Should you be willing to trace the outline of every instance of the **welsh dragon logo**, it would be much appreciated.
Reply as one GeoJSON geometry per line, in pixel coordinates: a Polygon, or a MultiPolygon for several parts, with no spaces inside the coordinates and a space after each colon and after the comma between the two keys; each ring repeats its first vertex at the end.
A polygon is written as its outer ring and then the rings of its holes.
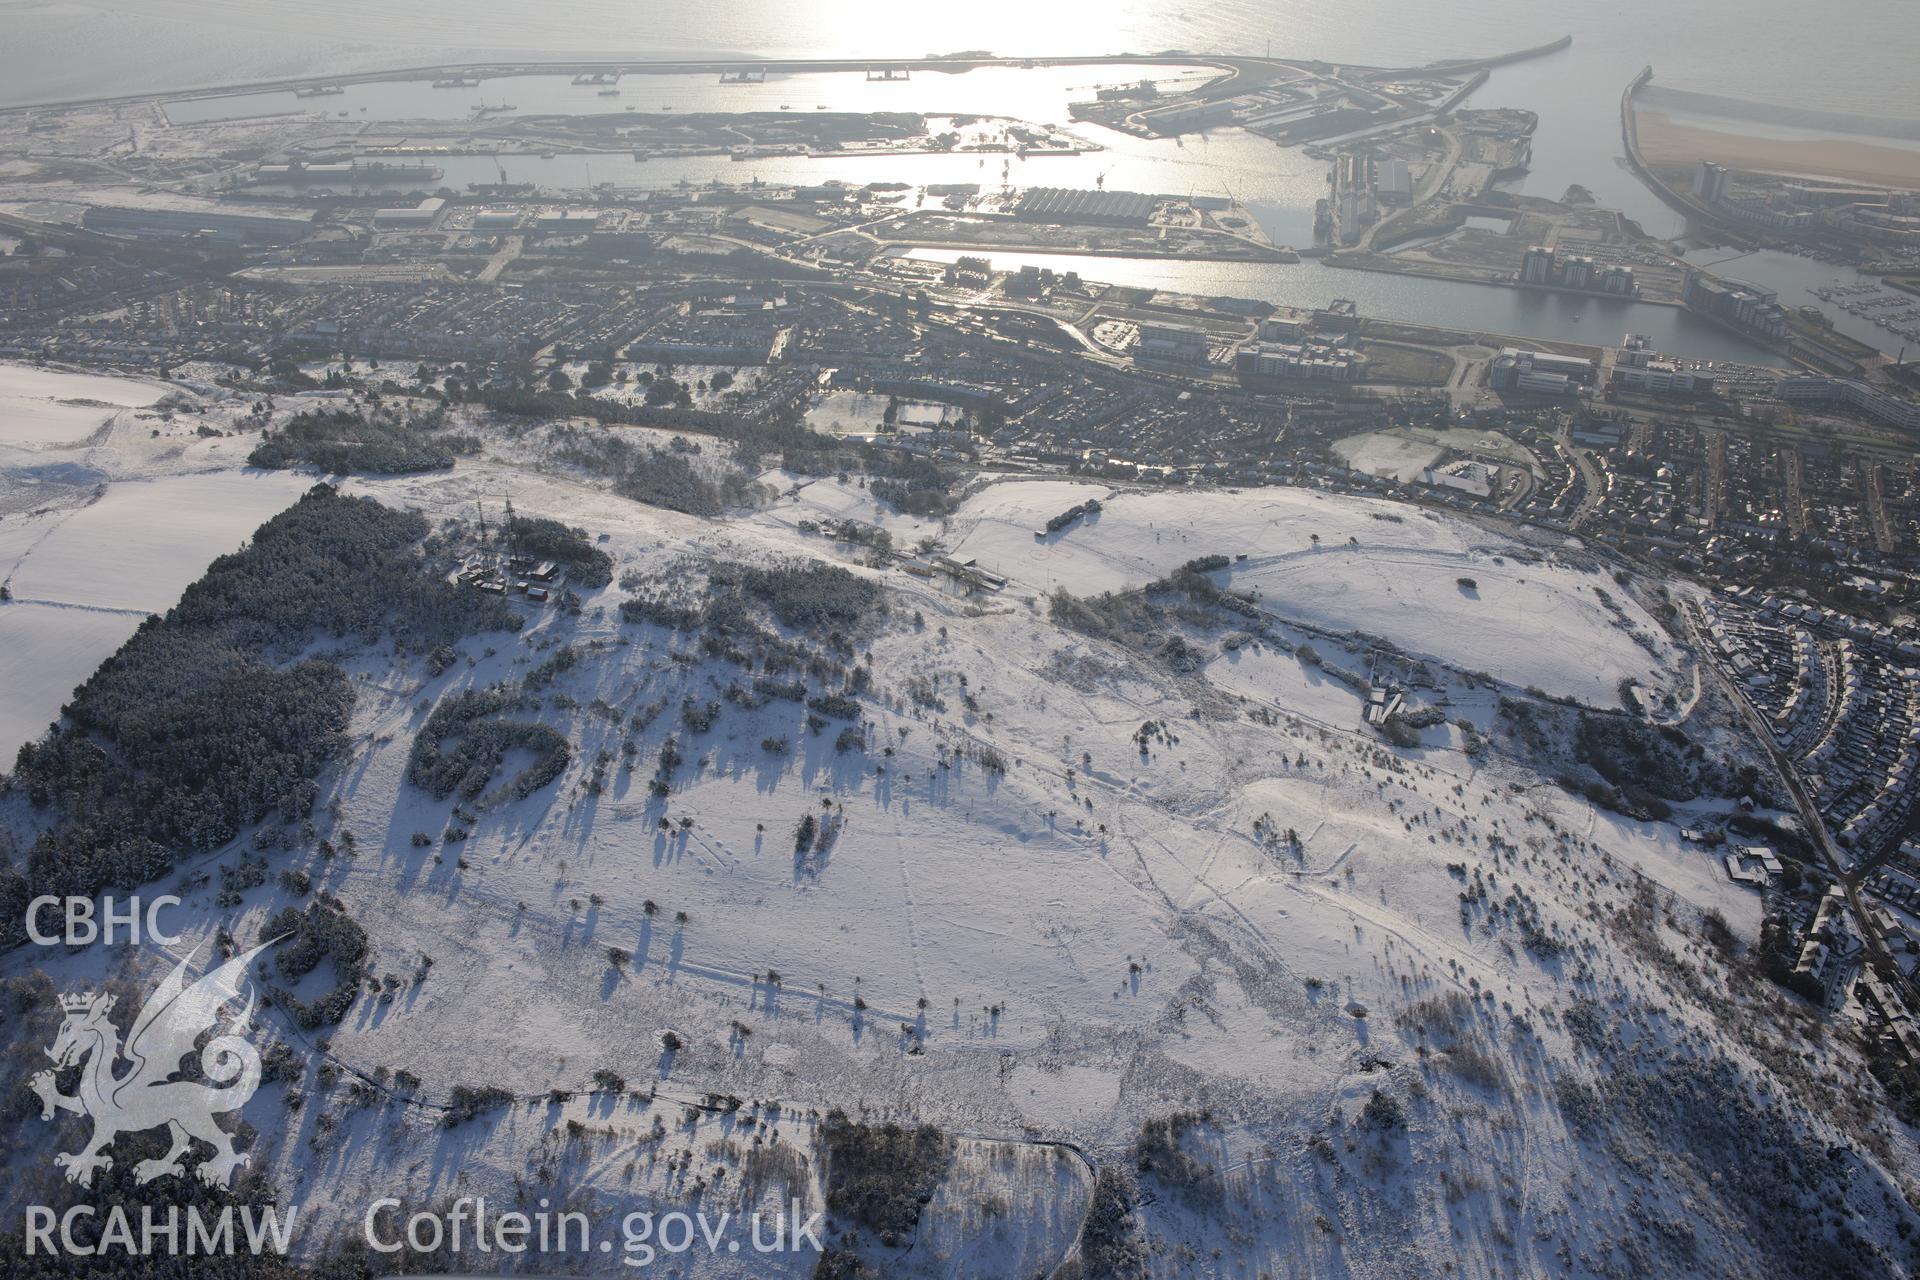
{"type": "Polygon", "coordinates": [[[215,1121],[217,1115],[238,1110],[253,1096],[261,1080],[261,1055],[242,1035],[253,1014],[253,997],[224,1033],[211,1038],[199,1052],[200,1072],[206,1082],[173,1079],[201,1036],[219,1026],[221,1010],[238,999],[249,962],[276,939],[229,960],[188,986],[185,972],[199,949],[180,962],[150,996],[133,1021],[123,1046],[119,1029],[109,1019],[116,997],[103,993],[70,993],[59,997],[66,1018],[48,1055],[61,1070],[83,1063],[75,1095],[57,1093],[55,1070],[41,1070],[29,1083],[42,1102],[42,1119],[52,1119],[57,1109],[90,1117],[95,1124],[91,1140],[79,1151],[54,1157],[69,1181],[89,1187],[95,1170],[112,1169],[113,1161],[106,1151],[120,1135],[167,1127],[172,1147],[161,1159],[140,1161],[134,1172],[138,1183],[185,1172],[182,1162],[195,1138],[213,1148],[214,1155],[199,1165],[195,1173],[205,1184],[227,1187],[235,1170],[249,1162],[215,1121]],[[114,1072],[122,1058],[130,1065],[121,1075],[114,1072]]]}

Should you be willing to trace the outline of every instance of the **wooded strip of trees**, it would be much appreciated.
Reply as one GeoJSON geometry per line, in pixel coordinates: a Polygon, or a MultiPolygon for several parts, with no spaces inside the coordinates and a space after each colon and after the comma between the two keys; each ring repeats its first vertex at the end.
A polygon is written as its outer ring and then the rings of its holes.
{"type": "Polygon", "coordinates": [[[249,456],[250,465],[277,470],[309,465],[329,474],[405,474],[452,468],[456,452],[465,449],[464,438],[444,432],[444,408],[425,415],[370,417],[358,410],[311,410],[295,415],[282,426],[266,435],[249,456]]]}
{"type": "Polygon", "coordinates": [[[514,515],[509,523],[509,533],[513,550],[518,554],[536,559],[552,561],[566,570],[570,582],[576,585],[595,588],[605,586],[612,581],[612,562],[610,556],[589,542],[584,533],[551,519],[514,515]]]}

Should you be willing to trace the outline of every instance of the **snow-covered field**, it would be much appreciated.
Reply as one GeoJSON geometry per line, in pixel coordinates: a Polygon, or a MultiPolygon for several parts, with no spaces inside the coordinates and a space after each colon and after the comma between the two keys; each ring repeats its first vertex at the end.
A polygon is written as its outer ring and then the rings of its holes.
{"type": "Polygon", "coordinates": [[[10,769],[17,748],[44,733],[74,689],[130,636],[140,619],[121,613],[39,604],[11,603],[0,607],[0,731],[0,762],[10,769]]]}
{"type": "Polygon", "coordinates": [[[1369,432],[1341,439],[1332,444],[1333,451],[1352,469],[1370,475],[1391,477],[1403,483],[1418,480],[1422,472],[1439,460],[1446,450],[1442,446],[1391,432],[1369,432]]]}
{"type": "Polygon", "coordinates": [[[61,371],[25,365],[0,363],[0,446],[25,446],[74,443],[89,437],[118,409],[150,406],[169,390],[164,384],[126,378],[61,371]]]}
{"type": "Polygon", "coordinates": [[[141,616],[167,609],[216,556],[237,547],[260,525],[311,486],[312,478],[285,472],[230,471],[112,483],[99,500],[75,512],[45,520],[49,526],[29,551],[10,566],[10,586],[16,599],[113,610],[141,616]]]}

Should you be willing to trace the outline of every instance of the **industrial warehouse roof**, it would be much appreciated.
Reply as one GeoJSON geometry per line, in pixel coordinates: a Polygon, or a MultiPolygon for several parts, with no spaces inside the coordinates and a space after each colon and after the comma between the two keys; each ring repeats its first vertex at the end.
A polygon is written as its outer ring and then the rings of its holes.
{"type": "Polygon", "coordinates": [[[1018,217],[1066,222],[1083,221],[1147,221],[1158,203],[1165,197],[1135,192],[1052,188],[1033,188],[1024,194],[1017,208],[1018,217]]]}

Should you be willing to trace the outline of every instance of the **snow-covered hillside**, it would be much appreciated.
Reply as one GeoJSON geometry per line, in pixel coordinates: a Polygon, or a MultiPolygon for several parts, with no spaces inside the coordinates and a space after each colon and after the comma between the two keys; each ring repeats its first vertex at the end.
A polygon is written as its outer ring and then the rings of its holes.
{"type": "MultiPolygon", "coordinates": [[[[701,1195],[708,1207],[825,1196],[813,1139],[829,1108],[926,1120],[959,1138],[951,1170],[904,1249],[863,1236],[855,1247],[884,1275],[1037,1275],[1117,1249],[1157,1275],[1769,1274],[1820,1214],[1810,1203],[1887,1253],[1868,1273],[1903,1274],[1910,1135],[1829,1100],[1865,1075],[1841,1039],[1811,1037],[1783,996],[1713,942],[1709,916],[1750,942],[1760,904],[1676,831],[1597,808],[1516,747],[1514,706],[1575,718],[1564,697],[1617,716],[1621,685],[1674,691],[1689,660],[1641,605],[1579,546],[1539,546],[1405,506],[1297,490],[1120,492],[1060,480],[983,482],[945,522],[889,515],[855,480],[762,477],[782,498],[722,522],[645,507],[560,475],[480,461],[443,473],[346,485],[470,539],[478,503],[563,520],[613,559],[612,584],[577,588],[579,610],[528,607],[524,631],[471,636],[433,666],[379,644],[344,655],[356,696],[349,757],[325,775],[312,831],[276,834],[258,851],[273,875],[221,877],[255,852],[245,841],[184,882],[196,942],[222,927],[251,940],[280,906],[325,892],[367,933],[369,977],[337,1028],[286,1036],[305,1073],[262,1090],[248,1111],[264,1169],[319,1230],[353,1231],[372,1196],[549,1198],[617,1213],[701,1195]],[[408,777],[416,738],[461,692],[499,687],[572,747],[564,773],[520,800],[493,790],[528,762],[509,750],[484,792],[438,800],[408,777]],[[1186,604],[1165,614],[1190,662],[1056,621],[1051,596],[1132,591],[1210,555],[1219,587],[1258,596],[1250,616],[1186,604]],[[784,623],[726,584],[789,563],[835,565],[878,602],[828,626],[784,623]],[[975,595],[812,528],[854,518],[1008,580],[975,595]],[[1392,665],[1425,715],[1410,746],[1365,724],[1367,671],[1392,665]],[[1092,1236],[1095,1168],[1123,1180],[1132,1214],[1122,1242],[1092,1236]],[[748,601],[729,633],[623,603],[748,601]],[[514,1100],[447,1127],[455,1088],[503,1088],[514,1100]],[[1034,531],[1092,496],[1101,509],[1049,535],[1034,531]],[[807,1159],[770,1173],[772,1132],[807,1159]],[[1845,1179],[1822,1166],[1830,1146],[1854,1152],[1845,1179]]],[[[74,537],[61,573],[42,579],[37,547],[14,579],[52,594],[126,524],[74,537]]],[[[685,1276],[807,1274],[807,1264],[690,1254],[685,1276]]],[[[62,982],[86,960],[13,956],[62,982]]],[[[90,510],[132,519],[139,499],[116,488],[90,510]]],[[[236,493],[268,492],[266,480],[226,475],[236,493]]]]}
{"type": "Polygon", "coordinates": [[[1062,587],[1081,595],[1141,585],[1200,555],[1221,554],[1233,558],[1230,585],[1258,592],[1264,607],[1283,619],[1340,632],[1359,632],[1388,639],[1407,651],[1604,707],[1617,705],[1617,688],[1624,679],[1658,690],[1672,684],[1677,655],[1654,620],[1619,592],[1577,543],[1555,548],[1523,544],[1466,522],[1396,504],[1300,489],[1122,493],[1105,502],[1103,510],[1053,535],[1034,536],[1049,518],[1108,489],[1058,482],[995,484],[976,495],[953,517],[955,551],[1040,590],[1062,587]]]}

